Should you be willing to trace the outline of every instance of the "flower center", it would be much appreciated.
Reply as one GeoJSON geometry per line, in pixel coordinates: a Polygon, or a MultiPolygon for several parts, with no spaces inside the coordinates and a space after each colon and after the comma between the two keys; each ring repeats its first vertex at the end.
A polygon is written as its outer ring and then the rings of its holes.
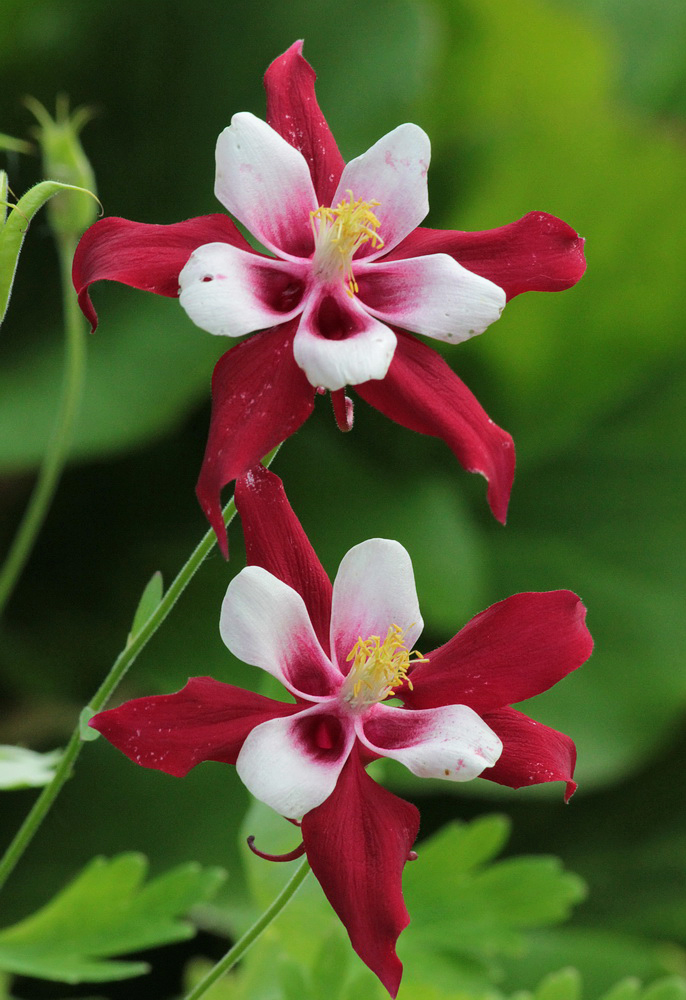
{"type": "Polygon", "coordinates": [[[352,665],[341,689],[342,698],[354,709],[364,708],[381,701],[392,695],[394,689],[406,682],[411,690],[412,684],[408,676],[408,671],[414,662],[428,662],[417,650],[410,652],[405,647],[403,629],[393,623],[389,628],[384,641],[378,636],[371,636],[366,639],[359,638],[348,655],[347,662],[352,661],[352,665]]]}
{"type": "Polygon", "coordinates": [[[322,280],[330,280],[341,275],[346,284],[346,292],[352,298],[358,291],[352,268],[352,258],[360,246],[371,241],[373,249],[381,249],[385,244],[376,231],[381,223],[372,210],[381,203],[374,201],[355,200],[352,191],[347,190],[347,196],[334,208],[322,206],[309,214],[315,241],[315,250],[313,260],[315,274],[322,280]]]}

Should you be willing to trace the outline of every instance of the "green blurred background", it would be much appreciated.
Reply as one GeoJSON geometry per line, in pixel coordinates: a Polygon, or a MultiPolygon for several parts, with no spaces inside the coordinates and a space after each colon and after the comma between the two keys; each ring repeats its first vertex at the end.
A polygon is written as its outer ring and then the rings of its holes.
{"type": "MultiPolygon", "coordinates": [[[[274,467],[329,571],[351,545],[374,534],[398,538],[413,555],[426,630],[422,649],[447,639],[475,612],[515,591],[569,587],[583,596],[597,647],[591,662],[526,711],[575,737],[580,790],[567,809],[557,788],[506,794],[481,781],[455,791],[387,768],[388,783],[421,805],[426,834],[449,818],[499,809],[515,819],[510,849],[557,853],[589,882],[590,897],[576,912],[574,950],[567,956],[545,950],[507,972],[506,988],[529,986],[545,972],[571,962],[600,990],[625,972],[648,976],[682,962],[659,942],[686,943],[685,734],[685,341],[686,6],[679,0],[358,0],[347,3],[265,0],[116,3],[88,0],[4,0],[0,15],[0,132],[25,136],[31,120],[19,99],[29,93],[51,107],[60,91],[99,112],[83,135],[106,214],[162,224],[218,210],[212,191],[215,137],[238,109],[265,114],[261,77],[268,63],[299,36],[318,75],[318,97],[347,160],[404,120],[417,121],[431,136],[430,226],[486,230],[539,208],[561,216],[587,238],[588,274],[579,286],[562,294],[521,296],[485,335],[443,354],[517,444],[518,468],[506,530],[489,519],[482,481],[461,471],[443,445],[392,425],[358,400],[354,433],[337,432],[326,399],[302,431],[283,447],[274,467]]],[[[0,633],[0,741],[47,749],[63,744],[77,714],[124,643],[139,594],[154,569],[170,580],[206,527],[192,492],[204,449],[212,365],[229,344],[195,329],[175,301],[103,284],[93,292],[102,325],[88,344],[88,382],[71,465],[0,633]]],[[[101,741],[87,747],[75,776],[4,894],[1,923],[9,923],[39,904],[94,854],[136,848],[149,854],[154,871],[191,858],[227,866],[236,896],[242,886],[235,841],[247,800],[231,769],[208,764],[182,782],[137,769],[101,741]]],[[[45,215],[29,230],[0,343],[0,544],[4,550],[22,513],[50,427],[60,381],[62,342],[58,271],[45,215]]],[[[240,531],[234,527],[230,566],[214,554],[121,688],[116,698],[176,690],[191,675],[205,673],[250,686],[260,679],[230,658],[217,636],[218,609],[228,578],[242,565],[240,531]]],[[[8,841],[35,794],[19,791],[2,797],[0,839],[8,841]]],[[[14,156],[4,162],[17,195],[41,177],[38,161],[14,156]]]]}

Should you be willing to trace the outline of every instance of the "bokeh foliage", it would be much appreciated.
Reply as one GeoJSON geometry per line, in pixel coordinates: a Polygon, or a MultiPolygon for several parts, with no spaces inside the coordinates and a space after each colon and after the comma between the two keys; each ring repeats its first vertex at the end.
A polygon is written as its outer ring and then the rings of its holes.
{"type": "MultiPolygon", "coordinates": [[[[483,782],[459,790],[418,782],[390,766],[384,774],[396,789],[424,803],[425,833],[452,817],[482,812],[494,796],[513,817],[517,849],[558,853],[591,887],[571,926],[534,935],[528,957],[505,961],[499,990],[531,989],[551,970],[576,965],[595,996],[629,973],[646,978],[683,968],[681,955],[657,942],[686,943],[686,830],[678,753],[683,754],[686,463],[683,412],[686,369],[684,338],[686,15],[678,0],[353,0],[346,5],[291,0],[106,3],[102,0],[5,0],[0,13],[0,130],[24,136],[31,122],[19,99],[29,92],[50,107],[57,91],[99,112],[83,136],[107,213],[162,223],[212,211],[215,137],[237,109],[264,113],[260,77],[271,58],[300,36],[319,75],[318,95],[347,159],[403,120],[417,121],[432,136],[431,226],[489,229],[537,208],[560,214],[587,237],[589,272],[580,286],[561,295],[521,296],[483,337],[443,352],[495,420],[514,433],[519,467],[506,530],[489,520],[481,483],[459,470],[442,444],[402,431],[357,401],[355,431],[340,436],[323,399],[306,427],[282,449],[275,465],[315,546],[331,573],[349,546],[373,534],[399,538],[413,556],[429,646],[447,638],[475,612],[515,591],[572,587],[585,599],[598,648],[587,666],[525,710],[576,738],[581,788],[568,810],[557,803],[557,789],[508,795],[483,782]]],[[[90,343],[87,391],[69,473],[0,635],[0,741],[48,751],[59,744],[127,636],[139,593],[156,568],[169,580],[205,527],[192,493],[207,430],[210,368],[228,344],[195,330],[175,302],[112,286],[94,290],[102,326],[90,343]]],[[[30,913],[95,854],[142,849],[157,872],[192,859],[230,869],[226,900],[249,907],[236,839],[248,799],[231,771],[209,764],[182,782],[137,770],[99,741],[86,749],[82,765],[4,896],[3,925],[30,913]]],[[[0,545],[9,542],[49,430],[60,380],[61,324],[56,265],[46,222],[37,217],[28,233],[0,345],[0,545]]],[[[218,607],[230,573],[241,566],[240,531],[233,530],[231,567],[213,556],[133,671],[121,696],[172,690],[200,672],[250,686],[260,680],[228,656],[217,635],[218,607]]],[[[8,154],[5,165],[17,194],[41,177],[37,160],[8,154]]],[[[8,840],[34,793],[3,795],[0,829],[8,840]]]]}

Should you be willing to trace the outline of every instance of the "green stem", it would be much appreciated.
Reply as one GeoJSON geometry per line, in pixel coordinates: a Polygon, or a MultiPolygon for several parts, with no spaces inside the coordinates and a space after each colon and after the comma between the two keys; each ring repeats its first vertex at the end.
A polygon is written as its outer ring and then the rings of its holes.
{"type": "MultiPolygon", "coordinates": [[[[139,654],[165,620],[181,595],[215,544],[215,533],[210,529],[205,534],[173,581],[154,611],[117,657],[110,670],[87,707],[94,713],[102,710],[118,685],[139,654]]],[[[72,734],[54,776],[40,795],[0,861],[0,890],[21,858],[65,783],[71,775],[74,764],[82,749],[81,726],[79,722],[72,734]]],[[[232,498],[222,511],[227,528],[236,513],[235,503],[232,498]]],[[[277,447],[264,460],[264,465],[269,467],[277,452],[277,447]]]]}
{"type": "Polygon", "coordinates": [[[65,364],[61,397],[53,434],[50,440],[28,505],[0,573],[0,617],[30,555],[51,503],[66,460],[81,399],[85,372],[85,328],[71,280],[71,264],[76,245],[76,238],[63,236],[57,242],[64,308],[65,340],[65,364]]]}
{"type": "Polygon", "coordinates": [[[200,1000],[207,992],[214,983],[233,968],[251,946],[280,913],[293,896],[310,871],[309,861],[305,857],[289,881],[265,912],[241,938],[232,947],[227,953],[186,996],[185,1000],[200,1000]]]}

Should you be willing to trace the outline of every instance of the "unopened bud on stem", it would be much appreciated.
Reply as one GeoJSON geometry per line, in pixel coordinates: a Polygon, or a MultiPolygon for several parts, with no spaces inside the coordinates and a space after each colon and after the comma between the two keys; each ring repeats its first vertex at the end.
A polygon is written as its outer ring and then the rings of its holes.
{"type": "MultiPolygon", "coordinates": [[[[25,99],[25,103],[35,116],[39,126],[35,134],[42,153],[44,174],[47,178],[88,190],[95,194],[96,189],[94,173],[81,145],[79,134],[92,115],[88,108],[80,108],[70,114],[67,99],[63,94],[56,100],[56,112],[54,120],[41,103],[31,97],[25,99]]],[[[76,191],[64,191],[55,196],[47,206],[50,224],[56,236],[71,236],[77,238],[95,221],[98,210],[96,200],[76,191]]]]}

